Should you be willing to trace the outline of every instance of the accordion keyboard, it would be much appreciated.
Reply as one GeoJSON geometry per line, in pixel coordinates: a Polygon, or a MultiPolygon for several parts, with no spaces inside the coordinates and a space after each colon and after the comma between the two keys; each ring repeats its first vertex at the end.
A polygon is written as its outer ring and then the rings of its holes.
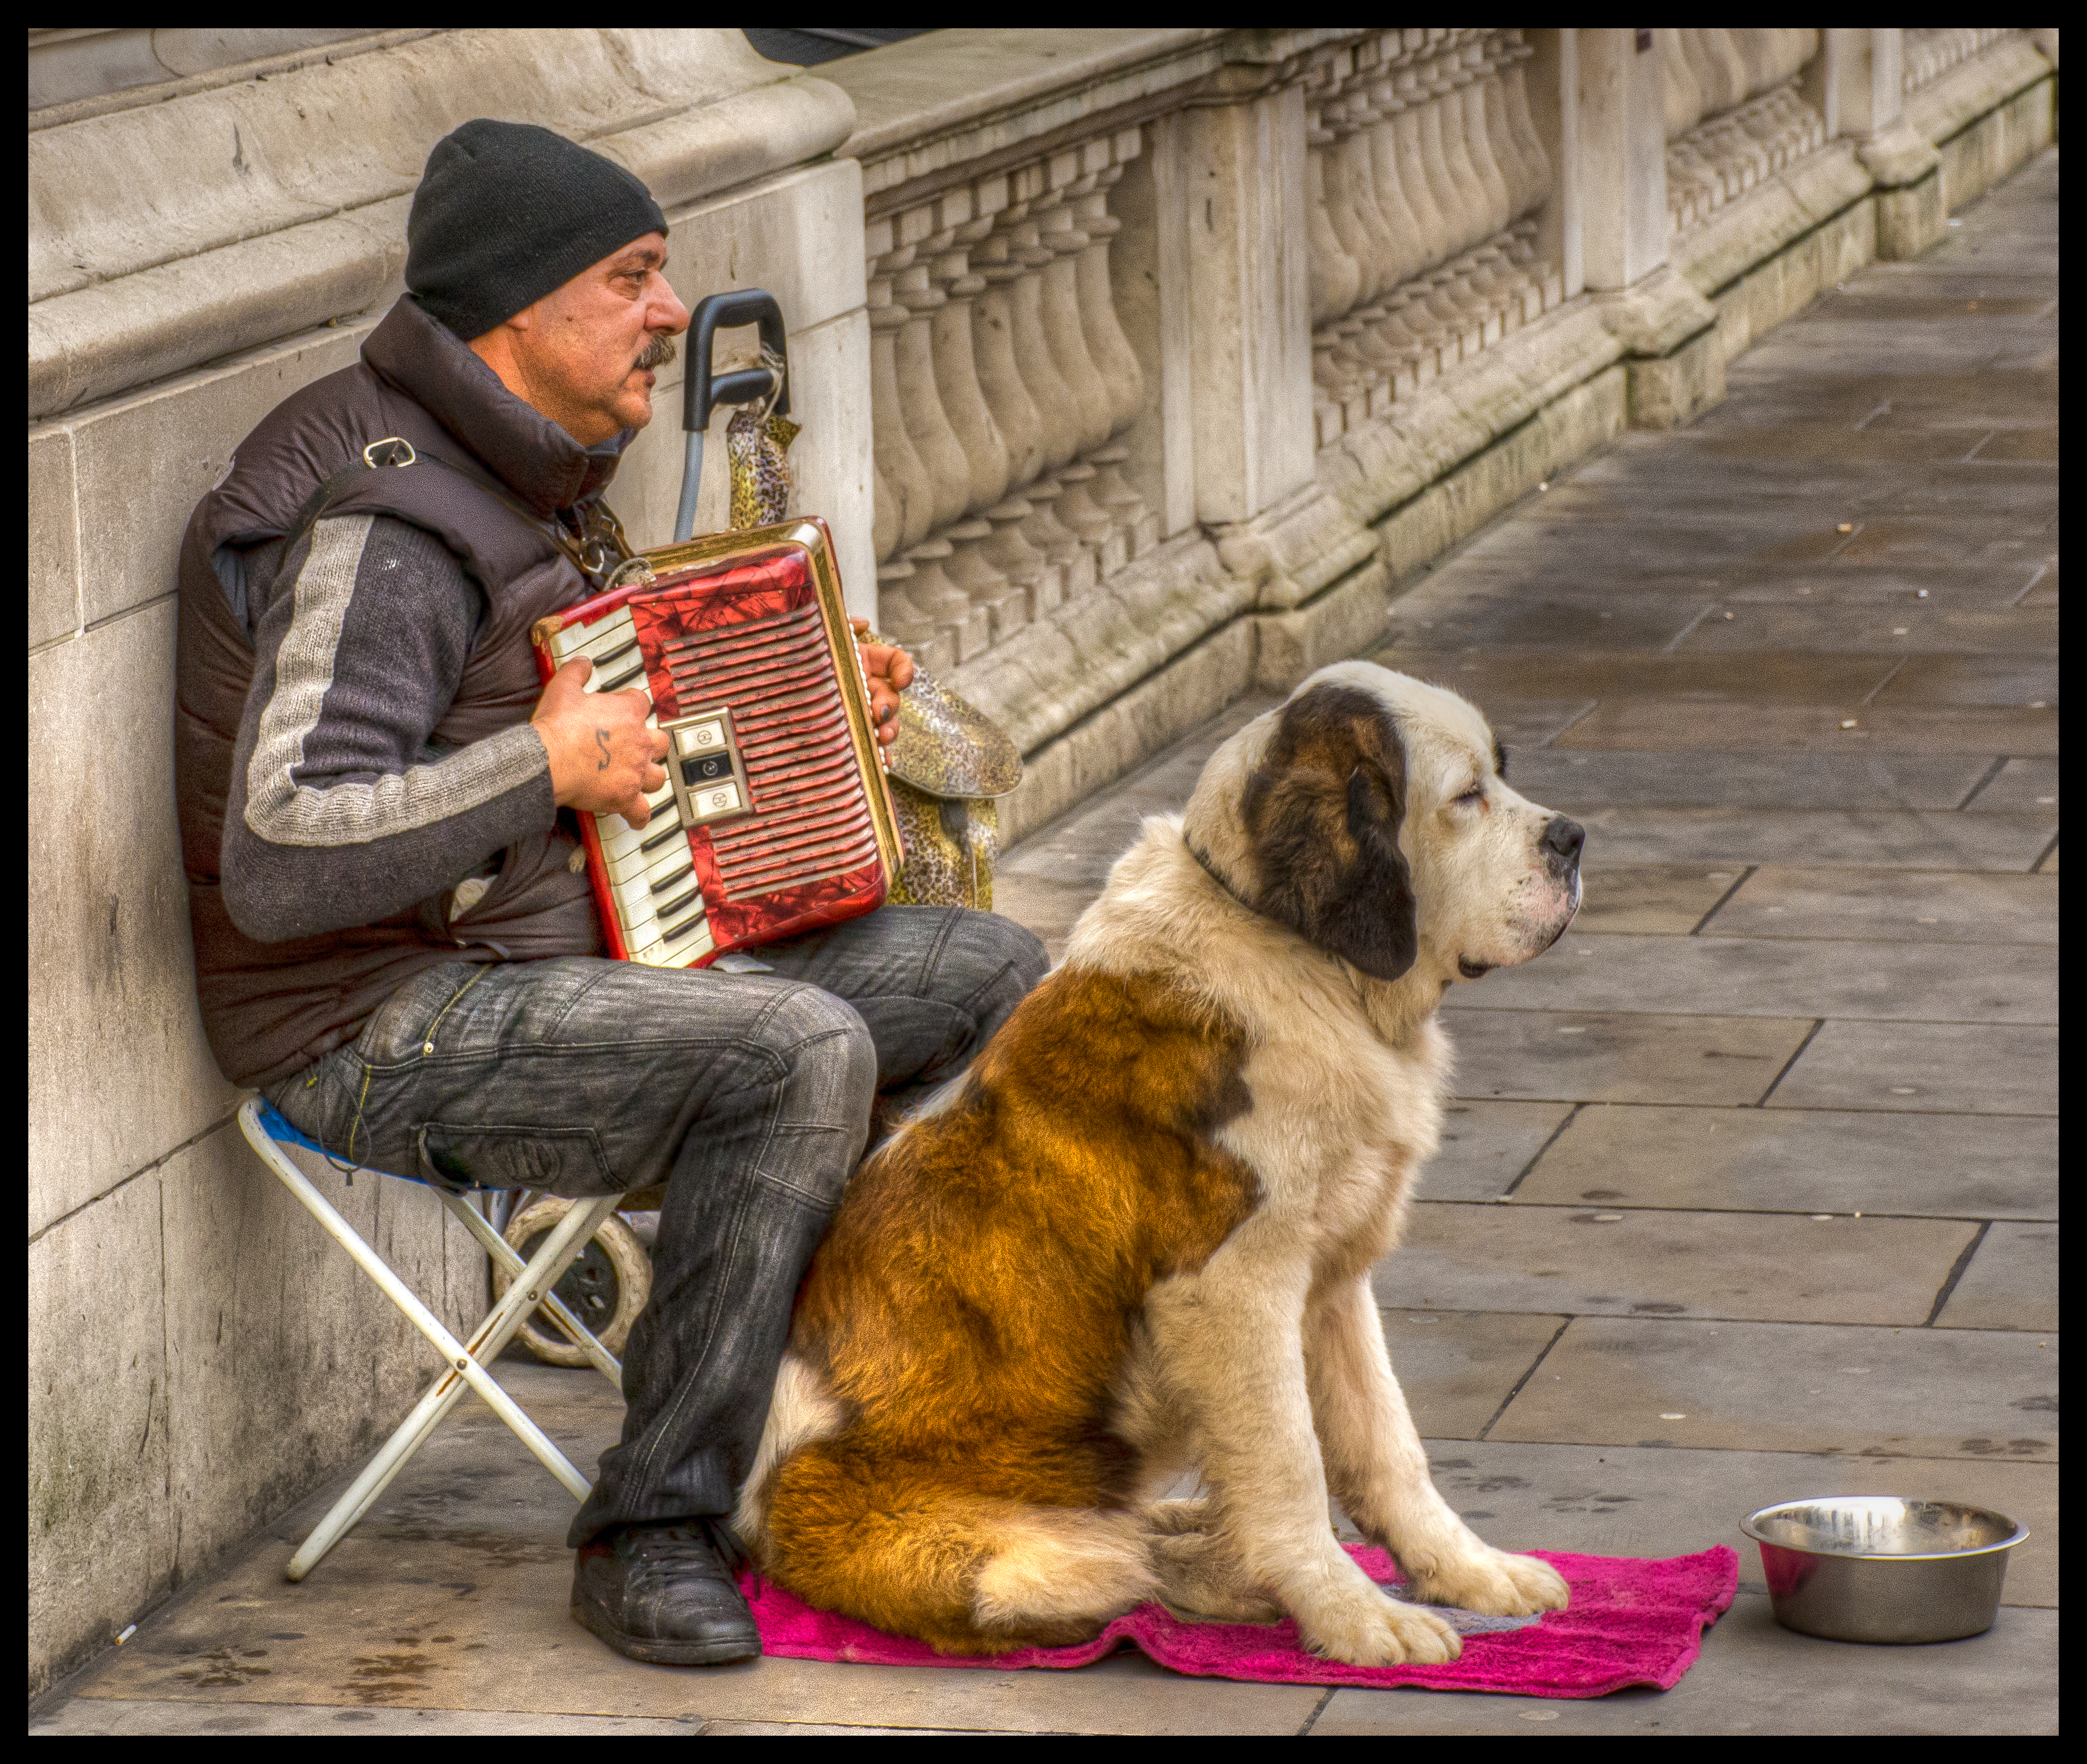
{"type": "MultiPolygon", "coordinates": [[[[643,830],[633,828],[621,815],[604,814],[594,818],[624,943],[630,960],[663,967],[685,967],[708,954],[714,946],[692,859],[689,841],[671,782],[647,797],[652,814],[643,830]]],[[[625,606],[591,624],[572,624],[558,631],[548,646],[558,665],[584,656],[594,664],[587,691],[650,690],[633,616],[625,606]]],[[[658,727],[656,709],[646,716],[647,727],[658,727]]]]}

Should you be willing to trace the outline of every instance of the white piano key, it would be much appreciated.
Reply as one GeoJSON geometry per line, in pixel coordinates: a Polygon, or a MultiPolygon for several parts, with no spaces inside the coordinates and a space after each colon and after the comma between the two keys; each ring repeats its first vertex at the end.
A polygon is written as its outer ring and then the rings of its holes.
{"type": "MultiPolygon", "coordinates": [[[[642,874],[656,873],[669,858],[683,864],[689,861],[690,849],[685,835],[668,840],[648,852],[641,846],[606,861],[606,867],[612,881],[619,883],[642,874]]],[[[678,833],[679,826],[669,822],[668,831],[678,833]]]]}

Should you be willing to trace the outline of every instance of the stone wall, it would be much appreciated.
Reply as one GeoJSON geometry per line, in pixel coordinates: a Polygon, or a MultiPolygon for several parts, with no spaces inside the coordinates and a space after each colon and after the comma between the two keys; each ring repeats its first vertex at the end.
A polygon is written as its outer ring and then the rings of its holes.
{"type": "MultiPolygon", "coordinates": [[[[766,286],[791,321],[800,506],[832,522],[852,604],[881,617],[1017,733],[1030,762],[1008,824],[1033,829],[1257,684],[1278,687],[1372,639],[1401,583],[1506,505],[1631,425],[1680,422],[1721,394],[1726,360],[1860,262],[1924,250],[1961,205],[2051,139],[2056,32],[1466,29],[948,30],[800,75],[724,32],[32,32],[29,282],[31,1692],[41,1689],[388,1431],[429,1370],[426,1353],[239,1143],[197,1022],[171,792],[172,587],[180,527],[246,429],[286,393],[346,363],[399,289],[404,210],[429,146],[461,120],[488,112],[557,127],[630,164],[668,210],[679,292],[766,286]]],[[[483,1304],[480,1258],[425,1194],[322,1176],[328,1193],[453,1322],[483,1304]]],[[[676,380],[621,476],[617,504],[642,544],[664,538],[680,476],[676,380]]],[[[716,446],[698,526],[723,524],[716,446]]]]}

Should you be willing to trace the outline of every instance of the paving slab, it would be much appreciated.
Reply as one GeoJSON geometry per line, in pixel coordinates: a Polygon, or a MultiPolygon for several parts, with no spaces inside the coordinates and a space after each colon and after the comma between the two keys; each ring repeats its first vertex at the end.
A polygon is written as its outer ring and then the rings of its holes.
{"type": "Polygon", "coordinates": [[[1863,1648],[1795,1634],[1774,1624],[1765,1595],[1745,1593],[1705,1635],[1701,1658],[1673,1691],[1628,1690],[1596,1700],[1564,1702],[1475,1694],[1338,1689],[1309,1728],[1312,1736],[1385,1734],[1544,1736],[1562,1743],[1577,1736],[1733,1734],[2001,1735],[2057,1733],[2059,1661],[2056,1612],[2008,1608],[1986,1636],[1923,1647],[1863,1648]]]}
{"type": "Polygon", "coordinates": [[[1634,807],[1600,809],[1579,817],[1587,830],[1588,861],[1615,864],[1696,861],[1712,865],[1781,863],[1934,869],[2029,871],[2059,832],[2055,813],[1970,814],[1918,811],[1791,810],[1634,807]]]}
{"type": "Polygon", "coordinates": [[[1718,908],[1702,928],[1705,936],[1796,939],[1848,938],[1938,943],[2055,945],[2058,940],[2058,893],[2055,878],[2037,875],[1765,865],[1756,868],[1718,908]]]}
{"type": "Polygon", "coordinates": [[[2055,810],[2059,805],[2059,764],[2055,759],[2011,758],[1962,807],[1971,812],[2034,813],[2039,810],[2055,810]]]}
{"type": "Polygon", "coordinates": [[[1582,867],[1583,895],[1573,931],[1578,934],[1615,933],[1685,936],[1693,932],[1743,878],[1744,865],[1706,869],[1701,863],[1607,864],[1592,857],[1582,867]]]}
{"type": "Polygon", "coordinates": [[[1404,1307],[1620,1316],[1647,1315],[1900,1325],[1924,1323],[1958,1258],[1978,1235],[1970,1221],[1874,1217],[1816,1219],[1806,1215],[1623,1209],[1611,1202],[1564,1207],[1514,1201],[1503,1205],[1423,1202],[1411,1210],[1402,1245],[1372,1273],[1380,1304],[1404,1307]]]}
{"type": "Polygon", "coordinates": [[[1801,704],[1694,703],[1672,698],[1608,699],[1557,739],[1560,747],[1607,750],[1688,750],[1778,754],[1992,755],[2010,754],[2055,756],[2059,724],[2051,709],[2014,707],[1872,704],[1859,692],[1801,704]]]}
{"type": "Polygon", "coordinates": [[[344,1708],[325,1706],[249,1702],[228,1706],[156,1699],[124,1700],[79,1696],[30,1719],[30,1736],[217,1736],[446,1738],[531,1736],[688,1738],[692,1733],[715,1731],[711,1725],[685,1719],[563,1715],[491,1709],[344,1708]]]}
{"type": "Polygon", "coordinates": [[[1604,700],[1642,701],[1683,714],[1700,707],[1831,705],[1859,702],[1889,679],[1897,663],[1886,656],[1791,651],[1731,656],[1699,653],[1562,651],[1553,649],[1465,648],[1447,645],[1411,651],[1402,644],[1392,651],[1404,670],[1442,680],[1483,706],[1490,691],[1519,697],[1594,697],[1604,700]]]}
{"type": "Polygon", "coordinates": [[[1460,1010],[1444,1014],[1456,1052],[1455,1093],[1462,1098],[1744,1105],[1758,1102],[1815,1028],[1812,1019],[1521,1010],[1460,1010]]]}
{"type": "Polygon", "coordinates": [[[1948,1499],[1990,1506],[2026,1523],[2032,1535],[2011,1553],[2003,1598],[2012,1606],[2056,1606],[2059,1586],[2059,1466],[2000,1459],[1873,1459],[1825,1454],[1528,1444],[1428,1438],[1427,1443],[1435,1484],[1460,1514],[1496,1547],[1648,1557],[1693,1553],[1721,1543],[1739,1552],[1742,1588],[1765,1591],[1756,1548],[1738,1531],[1739,1517],[1777,1501],[1822,1495],[1889,1494],[1912,1499],[1948,1499]]]}
{"type": "Polygon", "coordinates": [[[2050,1331],[2059,1327],[2059,1228],[2055,1224],[1996,1223],[1990,1227],[1935,1321],[1940,1327],[2050,1331]]]}
{"type": "Polygon", "coordinates": [[[214,1583],[206,1599],[181,1602],[149,1622],[76,1694],[83,1698],[166,1701],[224,1708],[251,1702],[362,1708],[501,1709],[519,1715],[587,1715],[676,1719],[812,1722],[854,1726],[1109,1732],[1296,1732],[1324,1694],[1315,1688],[1233,1684],[1179,1677],[1137,1656],[1120,1655],[1074,1673],[898,1668],[770,1658],[739,1665],[695,1669],[649,1667],[623,1659],[571,1621],[566,1609],[571,1558],[561,1547],[548,1558],[506,1561],[494,1572],[468,1541],[428,1539],[403,1562],[395,1544],[357,1532],[298,1587],[280,1579],[281,1551],[258,1551],[214,1583]]]}
{"type": "Polygon", "coordinates": [[[2055,1115],[2058,1110],[2058,1040],[2055,1029],[2008,1024],[1917,1023],[1829,1022],[1822,1026],[1768,1100],[1767,1107],[1962,1113],[1973,1114],[2055,1115]]]}
{"type": "Polygon", "coordinates": [[[1516,1202],[1567,1205],[1607,1202],[1618,1207],[1940,1215],[1967,1219],[2056,1219],[2059,1185],[2058,1123],[2051,1118],[1803,1110],[1589,1104],[1579,1108],[1515,1190],[1516,1202]]]}
{"type": "Polygon", "coordinates": [[[1419,1311],[1392,1306],[1381,1313],[1394,1369],[1419,1429],[1425,1435],[1444,1438],[1477,1439],[1567,1322],[1565,1317],[1534,1315],[1520,1312],[1419,1311]]]}
{"type": "Polygon", "coordinates": [[[1079,916],[1099,893],[1100,882],[1065,879],[1001,870],[993,878],[994,911],[1025,926],[1044,942],[1053,967],[1062,962],[1066,941],[1079,916]]]}
{"type": "MultiPolygon", "coordinates": [[[[1924,651],[1999,652],[2055,651],[2058,638],[2055,609],[2017,607],[1954,608],[1908,592],[1902,600],[1882,606],[1869,597],[1851,603],[1837,596],[1834,603],[1724,604],[1693,626],[1677,646],[1681,649],[1718,651],[1821,647],[1914,656],[1924,651]]],[[[2019,578],[2010,574],[2004,585],[2011,590],[2019,587],[2019,578]]]]}
{"type": "Polygon", "coordinates": [[[1535,801],[1571,813],[1585,807],[1662,805],[1756,806],[1778,809],[1954,809],[1980,783],[1992,767],[1991,757],[1829,754],[1774,754],[1740,753],[1577,751],[1567,749],[1509,750],[1508,779],[1519,792],[1535,801]]]}
{"type": "Polygon", "coordinates": [[[1574,1319],[1488,1433],[1488,1438],[1547,1442],[1829,1453],[1860,1458],[2006,1458],[2056,1462],[2057,1336],[2008,1331],[1596,1317],[1574,1319]]]}
{"type": "Polygon", "coordinates": [[[1724,1014],[2046,1024],[2058,1021],[2056,963],[2049,949],[2026,944],[1917,943],[1906,941],[1794,940],[1702,934],[1685,938],[1582,934],[1575,929],[1536,960],[1451,987],[1443,1008],[1456,1016],[1486,1010],[1715,1011],[1724,1014]]]}
{"type": "Polygon", "coordinates": [[[1573,1110],[1571,1104],[1457,1100],[1445,1108],[1440,1149],[1422,1172],[1418,1192],[1432,1200],[1493,1200],[1510,1189],[1573,1110]]]}

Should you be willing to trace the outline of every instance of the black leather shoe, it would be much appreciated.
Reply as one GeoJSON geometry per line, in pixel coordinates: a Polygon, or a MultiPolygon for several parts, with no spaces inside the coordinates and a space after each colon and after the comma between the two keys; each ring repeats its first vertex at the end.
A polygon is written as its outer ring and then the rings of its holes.
{"type": "Polygon", "coordinates": [[[625,1526],[581,1548],[577,1554],[571,1610],[575,1620],[625,1656],[646,1663],[682,1665],[719,1664],[758,1657],[762,1651],[755,1623],[736,1584],[736,1565],[744,1557],[721,1521],[698,1518],[668,1524],[625,1526]]]}

